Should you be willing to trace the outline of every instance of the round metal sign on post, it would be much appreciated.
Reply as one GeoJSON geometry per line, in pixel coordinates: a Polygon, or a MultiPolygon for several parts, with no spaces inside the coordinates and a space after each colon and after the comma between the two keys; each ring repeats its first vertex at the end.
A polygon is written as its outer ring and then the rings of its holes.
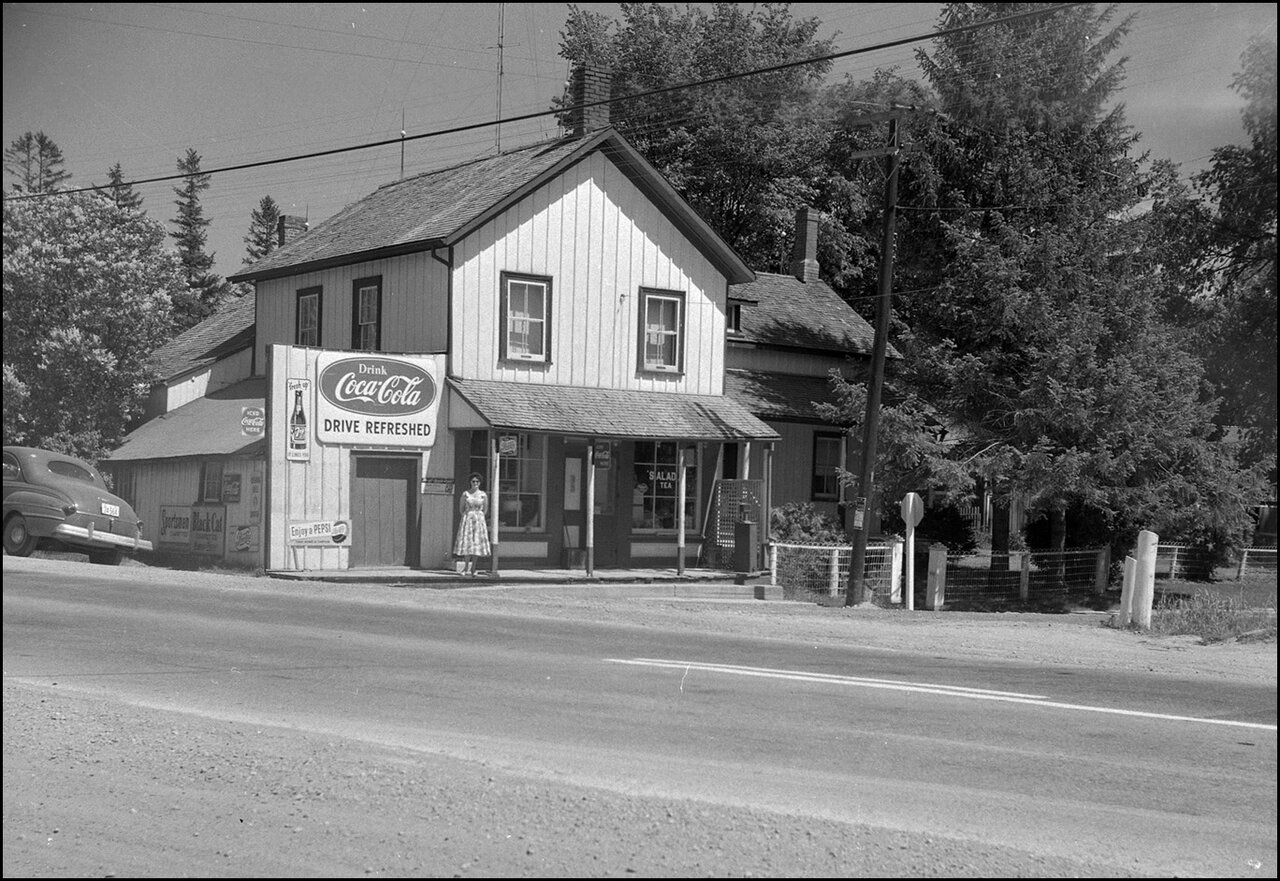
{"type": "Polygon", "coordinates": [[[904,497],[900,505],[901,516],[908,527],[914,528],[920,524],[924,514],[924,506],[921,496],[914,492],[909,492],[904,497]]]}

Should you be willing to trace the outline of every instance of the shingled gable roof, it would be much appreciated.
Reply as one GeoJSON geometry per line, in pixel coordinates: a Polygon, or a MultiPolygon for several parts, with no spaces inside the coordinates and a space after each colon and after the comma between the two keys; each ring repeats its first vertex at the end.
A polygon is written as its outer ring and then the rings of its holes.
{"type": "MultiPolygon", "coordinates": [[[[753,282],[731,286],[728,299],[750,303],[741,313],[741,333],[730,336],[730,340],[757,344],[836,353],[871,355],[874,344],[874,329],[833,290],[823,281],[804,283],[792,275],[760,272],[753,282]]],[[[902,356],[890,345],[886,355],[892,359],[902,356]]]]}
{"type": "Polygon", "coordinates": [[[755,276],[739,257],[618,132],[608,127],[585,138],[546,142],[430,172],[385,185],[248,268],[245,272],[230,277],[232,281],[258,281],[449,246],[597,149],[602,150],[731,283],[747,282],[755,276]]]}
{"type": "Polygon", "coordinates": [[[153,353],[150,360],[159,382],[167,382],[193,370],[202,369],[231,354],[251,346],[254,338],[256,295],[251,293],[225,303],[209,317],[178,335],[153,353]]]}

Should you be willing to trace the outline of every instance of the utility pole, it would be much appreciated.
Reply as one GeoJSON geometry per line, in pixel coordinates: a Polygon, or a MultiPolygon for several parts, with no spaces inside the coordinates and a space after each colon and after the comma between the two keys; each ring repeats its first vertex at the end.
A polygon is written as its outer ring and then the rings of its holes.
{"type": "MultiPolygon", "coordinates": [[[[894,256],[898,172],[901,149],[899,138],[899,116],[893,114],[889,119],[888,167],[884,201],[883,238],[878,293],[875,312],[875,333],[870,380],[867,393],[863,446],[854,516],[854,540],[845,605],[857,605],[866,601],[865,570],[866,551],[870,529],[870,500],[874,498],[873,469],[876,453],[880,403],[884,378],[888,331],[891,312],[891,297],[894,256]]],[[[872,151],[872,155],[883,155],[883,151],[872,151]]]]}

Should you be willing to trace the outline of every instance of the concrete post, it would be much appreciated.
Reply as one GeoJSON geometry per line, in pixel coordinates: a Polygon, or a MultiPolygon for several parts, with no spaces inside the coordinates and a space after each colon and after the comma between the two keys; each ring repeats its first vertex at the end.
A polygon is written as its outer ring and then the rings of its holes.
{"type": "Polygon", "coordinates": [[[832,548],[829,565],[828,580],[828,594],[833,597],[837,595],[839,584],[839,573],[838,560],[839,550],[836,548],[832,548]]]}
{"type": "Polygon", "coordinates": [[[1137,542],[1132,614],[1134,623],[1145,629],[1150,628],[1154,595],[1154,582],[1158,535],[1148,530],[1144,530],[1139,533],[1137,542]]]}
{"type": "Polygon", "coordinates": [[[1025,603],[1029,598],[1029,591],[1031,564],[1031,553],[1024,550],[1021,555],[1020,568],[1019,593],[1020,600],[1025,603]]]}
{"type": "Polygon", "coordinates": [[[1108,583],[1111,551],[1109,544],[1098,551],[1096,559],[1094,592],[1098,595],[1104,595],[1108,583]]]}
{"type": "Polygon", "coordinates": [[[890,568],[890,593],[889,600],[893,605],[902,603],[903,541],[895,536],[889,538],[890,568]]]}
{"type": "Polygon", "coordinates": [[[1132,619],[1134,582],[1136,569],[1136,558],[1127,555],[1124,562],[1119,625],[1124,628],[1131,623],[1132,619]]]}
{"type": "Polygon", "coordinates": [[[947,547],[942,544],[932,544],[929,549],[927,581],[927,589],[925,599],[925,605],[926,609],[938,611],[943,608],[945,601],[945,584],[947,547]]]}

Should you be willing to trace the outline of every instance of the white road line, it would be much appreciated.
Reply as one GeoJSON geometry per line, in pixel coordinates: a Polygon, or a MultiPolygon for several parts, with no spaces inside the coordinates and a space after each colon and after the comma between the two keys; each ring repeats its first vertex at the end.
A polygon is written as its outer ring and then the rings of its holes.
{"type": "Polygon", "coordinates": [[[626,659],[606,658],[607,662],[638,666],[676,669],[701,671],[733,675],[813,682],[940,695],[963,698],[1025,704],[1053,708],[1163,720],[1191,722],[1273,731],[1278,730],[1276,725],[1241,721],[1184,716],[1050,701],[1044,696],[955,686],[819,673],[805,672],[722,664],[711,664],[676,660],[641,658],[626,659]]]}

